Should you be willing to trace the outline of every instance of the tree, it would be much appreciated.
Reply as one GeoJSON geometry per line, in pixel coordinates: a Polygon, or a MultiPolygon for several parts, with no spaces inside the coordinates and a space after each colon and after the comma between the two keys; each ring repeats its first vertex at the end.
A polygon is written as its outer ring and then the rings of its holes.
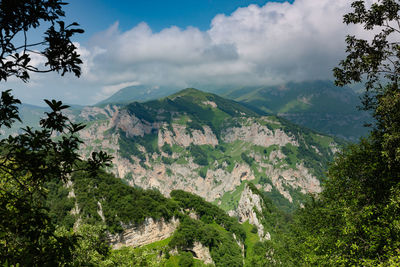
{"type": "Polygon", "coordinates": [[[371,40],[359,39],[354,36],[347,36],[347,56],[334,71],[337,86],[355,82],[365,82],[365,91],[363,109],[372,111],[375,121],[369,137],[363,139],[357,144],[351,145],[338,155],[328,172],[328,179],[321,194],[296,217],[293,228],[295,243],[302,244],[293,250],[293,255],[297,255],[298,259],[306,265],[320,265],[399,266],[400,262],[400,187],[400,103],[399,77],[400,71],[400,0],[379,0],[369,6],[363,1],[354,1],[352,5],[353,11],[344,16],[344,23],[360,24],[374,36],[371,40]]]}
{"type": "Polygon", "coordinates": [[[0,44],[1,48],[0,61],[0,81],[5,80],[11,76],[17,77],[26,82],[29,80],[29,72],[50,72],[54,71],[59,72],[63,75],[68,72],[73,72],[76,76],[80,76],[81,70],[79,66],[82,62],[77,53],[76,48],[70,38],[77,33],[83,33],[83,30],[75,27],[79,26],[76,22],[66,26],[64,21],[61,19],[65,14],[62,8],[66,3],[60,0],[24,0],[20,1],[10,0],[2,0],[0,3],[0,44]],[[28,31],[37,28],[42,24],[47,22],[51,26],[45,31],[43,40],[39,42],[30,43],[28,39],[28,31]],[[45,68],[41,69],[30,64],[32,52],[46,59],[45,68]],[[19,38],[21,40],[21,44],[15,44],[15,40],[19,38]]]}
{"type": "MultiPolygon", "coordinates": [[[[61,111],[69,107],[60,101],[45,101],[51,109],[40,122],[41,129],[37,130],[25,127],[23,134],[13,137],[13,136],[0,140],[0,263],[19,264],[30,266],[52,266],[71,261],[71,252],[78,236],[61,237],[55,234],[55,227],[50,220],[45,203],[47,192],[44,184],[52,179],[61,179],[66,182],[71,173],[77,170],[80,159],[78,152],[80,141],[77,134],[85,126],[71,122],[61,111]]],[[[63,75],[68,72],[72,72],[79,77],[81,60],[70,38],[75,34],[84,32],[76,22],[67,26],[63,20],[64,14],[62,7],[67,4],[59,0],[1,0],[0,5],[0,81],[13,77],[29,82],[29,72],[57,72],[63,75]],[[39,28],[44,22],[49,24],[42,42],[29,42],[28,33],[31,29],[39,28]],[[45,63],[43,68],[29,64],[33,53],[45,58],[45,63]],[[22,43],[17,45],[19,39],[22,43]]],[[[10,127],[16,120],[21,121],[18,115],[18,106],[21,102],[12,96],[10,90],[2,91],[0,102],[0,127],[10,127]]],[[[100,167],[109,165],[110,157],[102,152],[92,154],[87,170],[93,172],[100,167]]]]}
{"type": "Polygon", "coordinates": [[[342,86],[354,82],[360,82],[365,81],[365,91],[363,105],[363,109],[371,111],[376,121],[375,130],[372,135],[380,135],[382,139],[382,153],[390,166],[400,164],[400,92],[399,87],[400,75],[400,1],[396,0],[380,0],[368,7],[365,1],[355,1],[351,4],[354,10],[343,17],[346,24],[361,24],[365,30],[374,34],[371,40],[360,39],[355,36],[347,36],[346,40],[347,46],[346,52],[348,53],[347,57],[340,62],[340,67],[334,68],[334,74],[336,78],[336,84],[342,86]]]}

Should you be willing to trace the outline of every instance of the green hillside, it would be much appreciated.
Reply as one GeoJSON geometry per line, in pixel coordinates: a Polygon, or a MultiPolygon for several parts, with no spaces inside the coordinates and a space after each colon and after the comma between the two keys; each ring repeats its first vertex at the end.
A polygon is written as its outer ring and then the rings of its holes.
{"type": "MultiPolygon", "coordinates": [[[[132,226],[139,226],[145,223],[145,218],[152,218],[157,221],[163,220],[167,222],[176,217],[180,222],[175,232],[168,238],[137,248],[127,247],[111,250],[105,246],[102,252],[93,247],[84,248],[86,253],[91,253],[86,259],[86,264],[97,264],[103,266],[141,266],[149,264],[153,266],[181,266],[186,260],[193,263],[197,266],[206,266],[200,260],[193,260],[193,255],[189,252],[194,243],[198,242],[209,249],[212,259],[216,266],[243,266],[244,260],[247,266],[253,266],[246,263],[258,261],[260,256],[254,254],[254,247],[262,244],[248,223],[241,225],[236,218],[230,217],[221,209],[199,197],[181,190],[172,191],[171,198],[165,198],[158,192],[154,190],[144,190],[128,186],[121,180],[103,171],[98,171],[96,175],[89,177],[83,172],[77,172],[71,178],[71,186],[66,187],[62,182],[54,180],[46,184],[50,194],[47,201],[50,217],[60,229],[86,229],[85,238],[95,240],[99,237],[95,229],[100,229],[104,239],[107,233],[119,233],[132,226]],[[244,251],[238,246],[238,242],[246,245],[244,251]],[[196,214],[197,218],[193,219],[189,214],[196,214]],[[75,208],[78,212],[70,213],[75,208]]],[[[264,224],[267,228],[273,230],[283,218],[267,199],[268,203],[262,216],[267,219],[264,224]]],[[[78,264],[80,260],[81,255],[76,258],[78,264]]]]}
{"type": "Polygon", "coordinates": [[[264,86],[246,87],[233,89],[224,94],[224,96],[256,107],[266,112],[277,114],[297,124],[302,125],[320,132],[337,136],[354,141],[368,132],[367,128],[363,127],[364,123],[370,120],[369,116],[364,112],[358,110],[357,106],[361,106],[360,96],[348,87],[337,87],[330,81],[310,81],[297,83],[291,82],[283,85],[273,86],[264,86]]]}
{"type": "Polygon", "coordinates": [[[220,130],[222,125],[226,119],[234,117],[257,117],[260,115],[255,112],[234,101],[228,100],[214,94],[203,92],[193,88],[189,88],[159,100],[154,100],[143,103],[134,102],[126,106],[130,114],[134,115],[138,118],[150,122],[160,121],[167,122],[171,122],[178,117],[187,121],[191,120],[188,126],[192,129],[197,129],[201,124],[205,124],[209,126],[213,129],[220,130]],[[186,114],[185,118],[181,115],[186,114]]]}
{"type": "MultiPolygon", "coordinates": [[[[263,113],[279,115],[295,123],[325,134],[334,135],[352,141],[357,141],[359,137],[365,136],[368,131],[363,125],[371,119],[367,114],[356,109],[361,105],[358,93],[348,87],[335,87],[331,81],[308,81],[304,82],[290,82],[286,84],[274,86],[246,86],[242,87],[226,86],[208,86],[206,91],[215,93],[227,98],[240,102],[248,108],[254,110],[258,113],[263,113]]],[[[158,87],[151,89],[151,86],[134,86],[123,88],[107,99],[96,104],[102,106],[109,104],[127,104],[135,101],[142,102],[164,97],[177,91],[177,88],[171,87],[158,87]]]]}

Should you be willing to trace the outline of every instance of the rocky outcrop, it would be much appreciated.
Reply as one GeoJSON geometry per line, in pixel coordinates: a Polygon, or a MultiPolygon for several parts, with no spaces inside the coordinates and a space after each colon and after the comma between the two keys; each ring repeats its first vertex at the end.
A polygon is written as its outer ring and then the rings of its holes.
{"type": "MultiPolygon", "coordinates": [[[[114,105],[107,105],[107,106],[103,108],[97,107],[84,107],[81,111],[79,115],[79,118],[85,121],[91,121],[97,118],[99,118],[99,116],[103,116],[104,118],[108,118],[113,117],[113,115],[119,111],[118,107],[114,105]]],[[[72,113],[68,115],[73,118],[75,117],[72,113]]]]}
{"type": "Polygon", "coordinates": [[[113,235],[110,234],[109,237],[110,244],[112,245],[113,249],[117,249],[126,246],[136,247],[149,244],[155,242],[165,239],[171,236],[177,228],[179,224],[179,220],[173,217],[170,221],[166,221],[163,219],[156,221],[151,218],[146,218],[145,222],[139,226],[125,227],[125,229],[122,233],[113,235]]]}
{"type": "Polygon", "coordinates": [[[235,211],[228,213],[232,216],[233,215],[238,217],[240,224],[247,221],[251,224],[257,227],[257,232],[261,240],[270,240],[270,233],[266,232],[260,218],[259,219],[257,214],[262,214],[262,210],[264,205],[262,198],[257,194],[253,193],[250,187],[246,185],[241,195],[237,209],[235,211]]]}
{"type": "MultiPolygon", "coordinates": [[[[304,165],[303,163],[296,163],[296,169],[288,168],[278,168],[271,164],[262,164],[263,167],[265,167],[265,174],[270,178],[272,182],[272,186],[276,188],[281,194],[291,202],[293,201],[292,197],[287,189],[289,187],[295,189],[299,189],[303,194],[310,193],[317,193],[321,192],[321,188],[319,180],[313,175],[310,172],[304,165]]],[[[268,184],[265,186],[268,187],[268,184]]]]}
{"type": "Polygon", "coordinates": [[[180,146],[187,147],[192,144],[197,145],[211,145],[213,146],[218,145],[218,140],[217,138],[209,126],[203,126],[203,130],[197,130],[189,129],[184,125],[177,124],[173,123],[172,126],[172,131],[167,128],[168,127],[163,127],[158,133],[158,146],[161,147],[166,143],[170,145],[176,144],[180,146]]]}
{"type": "Polygon", "coordinates": [[[149,134],[159,129],[162,123],[151,123],[141,120],[134,115],[133,114],[129,114],[127,110],[123,110],[114,115],[111,120],[111,127],[116,129],[121,130],[126,134],[126,137],[140,136],[144,136],[145,134],[149,134]]]}
{"type": "Polygon", "coordinates": [[[287,144],[291,144],[298,147],[298,144],[294,137],[289,136],[283,131],[279,129],[272,130],[267,127],[260,124],[256,122],[246,122],[251,124],[249,125],[244,125],[240,127],[234,127],[226,129],[223,135],[223,141],[230,143],[239,140],[251,143],[257,145],[261,146],[266,147],[273,145],[285,146],[287,144]]]}
{"type": "MultiPolygon", "coordinates": [[[[80,134],[83,141],[81,153],[84,157],[88,157],[92,151],[103,150],[113,155],[113,166],[110,170],[118,177],[125,179],[130,185],[141,187],[145,189],[155,188],[168,197],[171,190],[180,189],[202,196],[208,201],[213,201],[221,197],[227,192],[234,192],[243,181],[252,181],[260,174],[268,179],[260,190],[269,191],[276,189],[291,202],[293,201],[289,189],[298,189],[304,193],[315,193],[320,191],[320,184],[317,178],[301,163],[297,163],[296,167],[290,167],[285,163],[286,155],[278,148],[290,144],[298,147],[298,140],[279,129],[282,125],[271,117],[251,118],[236,118],[230,127],[228,122],[218,138],[209,126],[203,124],[202,129],[189,129],[185,123],[191,119],[178,116],[170,122],[156,122],[150,123],[139,119],[125,109],[120,109],[116,106],[108,106],[104,109],[96,108],[85,109],[81,117],[89,118],[99,116],[103,118],[91,122],[80,134]],[[187,148],[191,145],[206,145],[217,146],[221,142],[231,143],[236,150],[224,151],[227,161],[216,160],[200,172],[203,167],[195,163],[193,156],[187,153],[187,148]],[[122,134],[126,137],[143,136],[149,134],[157,135],[156,141],[160,152],[151,154],[146,152],[144,147],[138,145],[138,149],[143,152],[144,157],[140,158],[134,155],[126,156],[121,154],[120,139],[122,134]],[[247,162],[240,161],[232,163],[232,157],[243,152],[247,153],[250,159],[254,160],[257,170],[247,162]],[[182,148],[182,152],[175,151],[171,154],[164,153],[162,148],[164,144],[182,148]],[[268,153],[255,150],[248,151],[253,144],[267,148],[274,144],[274,149],[268,153]],[[172,158],[171,164],[165,163],[164,158],[172,158]]],[[[214,109],[214,103],[202,103],[214,109]]],[[[335,144],[331,143],[330,149],[335,152],[335,144]]]]}
{"type": "Polygon", "coordinates": [[[202,261],[206,264],[210,264],[214,265],[214,262],[211,256],[209,248],[204,246],[199,242],[194,242],[193,246],[194,247],[190,250],[194,252],[194,258],[198,259],[202,261]]]}
{"type": "Polygon", "coordinates": [[[210,169],[206,172],[206,177],[201,177],[196,170],[199,168],[199,165],[195,164],[190,157],[187,164],[182,164],[174,163],[170,165],[159,163],[153,163],[151,168],[143,167],[137,159],[134,163],[126,159],[118,156],[113,161],[116,168],[116,172],[119,177],[125,177],[129,174],[134,178],[128,181],[129,184],[139,186],[146,189],[151,188],[157,188],[163,194],[168,196],[171,191],[175,189],[181,189],[198,195],[203,197],[208,201],[213,201],[218,198],[222,197],[225,192],[233,191],[245,180],[254,180],[255,176],[249,166],[244,164],[236,164],[231,172],[225,169],[219,168],[214,170],[210,169]]]}

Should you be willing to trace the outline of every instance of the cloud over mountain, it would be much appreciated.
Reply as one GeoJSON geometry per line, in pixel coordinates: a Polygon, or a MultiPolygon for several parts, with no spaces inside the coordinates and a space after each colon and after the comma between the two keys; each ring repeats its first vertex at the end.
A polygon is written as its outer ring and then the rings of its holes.
{"type": "Polygon", "coordinates": [[[176,27],[165,28],[159,32],[153,32],[145,22],[139,24],[127,31],[121,32],[117,22],[104,31],[92,37],[85,47],[79,46],[85,63],[82,77],[79,81],[73,80],[81,87],[92,88],[91,94],[84,97],[88,102],[93,102],[107,96],[108,91],[100,88],[132,82],[155,85],[174,85],[181,87],[203,84],[266,84],[279,83],[291,80],[327,79],[332,77],[332,70],[344,56],[344,39],[346,34],[360,31],[356,28],[347,26],[342,23],[342,16],[350,9],[348,0],[296,0],[291,4],[269,2],[263,6],[252,5],[237,9],[234,13],[227,15],[217,14],[211,22],[209,30],[202,31],[194,27],[183,29],[176,27]]]}

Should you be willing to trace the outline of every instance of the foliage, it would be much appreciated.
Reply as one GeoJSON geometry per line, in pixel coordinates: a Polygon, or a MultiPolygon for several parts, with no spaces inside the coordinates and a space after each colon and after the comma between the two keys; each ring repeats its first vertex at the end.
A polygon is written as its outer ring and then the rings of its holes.
{"type": "Polygon", "coordinates": [[[166,153],[170,156],[174,153],[173,152],[170,144],[166,143],[164,143],[164,144],[161,149],[162,149],[162,151],[166,153]]]}
{"type": "Polygon", "coordinates": [[[241,155],[241,157],[245,163],[246,162],[249,166],[251,166],[254,160],[254,159],[246,154],[247,153],[242,152],[241,155]]]}
{"type": "MultiPolygon", "coordinates": [[[[0,140],[0,263],[6,262],[12,265],[20,264],[29,266],[48,265],[56,265],[61,262],[66,263],[71,262],[71,251],[76,241],[75,236],[55,236],[55,227],[47,210],[46,202],[48,192],[43,185],[55,178],[66,182],[68,176],[77,168],[76,163],[81,161],[77,152],[80,141],[76,134],[83,129],[82,125],[71,122],[62,112],[67,106],[58,101],[44,100],[51,109],[40,122],[41,129],[33,130],[28,127],[24,129],[22,134],[0,140]],[[60,136],[56,140],[52,136],[60,136]]],[[[50,1],[30,0],[18,1],[6,0],[0,2],[0,81],[13,77],[18,78],[25,82],[29,81],[29,72],[47,72],[56,71],[63,75],[68,72],[73,72],[76,76],[80,76],[80,60],[75,47],[70,39],[74,34],[83,32],[76,23],[66,26],[62,18],[64,14],[62,6],[66,4],[58,0],[50,1]],[[38,28],[41,24],[46,22],[51,24],[44,34],[44,41],[37,43],[28,42],[27,34],[29,30],[38,28]],[[34,49],[34,53],[44,57],[46,69],[39,69],[29,64],[34,49]],[[17,44],[20,37],[22,37],[22,45],[17,44]]],[[[12,96],[9,90],[2,92],[0,102],[0,127],[10,128],[15,121],[20,121],[17,104],[21,102],[12,96]]],[[[88,162],[87,169],[91,174],[100,166],[108,165],[110,158],[104,152],[92,153],[92,157],[88,162]]]]}
{"type": "Polygon", "coordinates": [[[173,190],[170,194],[173,200],[177,201],[182,208],[192,210],[200,217],[200,220],[206,223],[211,223],[215,222],[223,227],[227,230],[235,234],[239,240],[244,241],[246,237],[246,235],[244,231],[236,219],[229,216],[222,210],[216,206],[206,201],[200,197],[184,191],[182,190],[173,190]]]}
{"type": "Polygon", "coordinates": [[[340,62],[340,66],[334,69],[337,84],[342,86],[354,82],[360,82],[366,79],[366,94],[364,100],[364,108],[368,110],[375,110],[378,99],[374,93],[380,93],[385,90],[382,85],[387,81],[393,84],[398,84],[399,80],[400,62],[399,54],[400,50],[399,43],[395,36],[399,34],[400,28],[399,24],[400,18],[400,3],[396,0],[380,0],[369,6],[363,1],[358,0],[352,3],[353,12],[348,13],[344,17],[345,24],[361,24],[366,31],[371,31],[375,36],[370,40],[360,39],[355,36],[347,36],[346,40],[347,46],[346,52],[348,53],[347,57],[340,62]]]}
{"type": "MultiPolygon", "coordinates": [[[[132,187],[123,183],[122,180],[116,178],[111,174],[106,173],[103,171],[98,171],[94,177],[89,177],[83,172],[77,172],[72,175],[71,180],[73,182],[77,203],[80,209],[80,215],[83,221],[90,224],[103,222],[98,213],[100,202],[108,229],[112,233],[123,231],[121,223],[128,225],[138,225],[143,223],[146,218],[152,218],[156,220],[163,218],[168,221],[174,215],[178,208],[174,202],[166,198],[156,191],[152,190],[144,190],[132,187]]],[[[64,201],[61,199],[53,201],[64,201]]]]}
{"type": "Polygon", "coordinates": [[[211,256],[216,266],[242,266],[242,259],[241,250],[233,238],[232,234],[228,232],[223,228],[216,225],[207,224],[201,221],[191,219],[187,216],[184,216],[177,230],[174,234],[169,244],[171,249],[176,248],[182,251],[192,248],[195,242],[199,242],[210,249],[211,256]]]}
{"type": "Polygon", "coordinates": [[[154,154],[159,152],[157,144],[157,134],[147,134],[142,137],[138,136],[127,137],[126,134],[121,131],[120,132],[119,144],[121,155],[131,161],[131,154],[139,158],[141,162],[146,162],[146,157],[144,153],[154,154]],[[140,146],[145,149],[145,153],[141,151],[140,146]]]}
{"type": "Polygon", "coordinates": [[[208,164],[208,159],[206,150],[202,149],[202,147],[197,145],[194,145],[192,144],[189,149],[190,150],[190,154],[193,158],[193,162],[199,165],[203,166],[207,166],[208,164]]]}
{"type": "Polygon", "coordinates": [[[29,80],[29,72],[49,72],[56,71],[63,75],[68,72],[73,72],[76,76],[80,76],[81,70],[79,64],[82,63],[76,51],[76,47],[70,39],[75,33],[83,33],[82,29],[76,28],[79,24],[75,23],[66,26],[62,18],[65,14],[62,8],[66,3],[60,0],[48,1],[26,0],[22,1],[6,0],[0,1],[0,44],[1,48],[0,65],[0,81],[5,80],[12,76],[16,77],[26,82],[29,80]],[[47,22],[52,25],[45,32],[42,41],[34,43],[29,41],[27,37],[29,30],[39,28],[40,25],[47,22]],[[30,64],[33,53],[44,58],[46,69],[40,69],[30,64]],[[18,45],[18,38],[22,36],[20,45],[18,45]]]}
{"type": "Polygon", "coordinates": [[[70,230],[69,231],[63,227],[58,228],[55,233],[56,236],[75,236],[77,240],[72,251],[72,261],[70,264],[73,266],[112,266],[110,261],[108,260],[109,254],[111,249],[107,243],[106,232],[104,226],[98,225],[81,224],[74,231],[70,230]]]}
{"type": "Polygon", "coordinates": [[[399,221],[400,211],[400,185],[398,179],[400,175],[399,148],[399,127],[398,122],[400,117],[399,100],[399,43],[395,37],[399,34],[400,10],[400,2],[392,0],[380,0],[369,6],[363,1],[354,1],[352,5],[354,11],[344,16],[345,23],[362,24],[366,30],[375,30],[372,41],[357,39],[354,35],[346,38],[348,57],[340,63],[340,68],[335,69],[337,84],[342,85],[352,82],[366,81],[366,90],[363,104],[363,108],[372,112],[375,119],[374,126],[369,137],[354,145],[350,146],[340,153],[328,172],[328,177],[322,193],[295,216],[290,232],[287,236],[287,259],[300,265],[347,266],[397,266],[399,257],[400,233],[399,221]]]}
{"type": "MultiPolygon", "coordinates": [[[[56,178],[66,181],[68,176],[77,168],[76,162],[80,160],[77,152],[80,141],[76,135],[84,126],[73,123],[61,113],[67,106],[58,101],[46,101],[52,111],[46,113],[47,117],[40,121],[41,129],[33,131],[29,127],[25,129],[23,134],[9,137],[0,141],[1,195],[1,221],[0,225],[2,234],[1,241],[1,252],[2,258],[10,263],[22,263],[27,260],[26,264],[36,264],[60,260],[59,257],[67,257],[69,252],[65,248],[67,240],[63,242],[53,235],[54,228],[45,207],[48,192],[43,187],[44,183],[56,178]],[[60,246],[58,251],[54,248],[53,252],[47,251],[60,241],[65,245],[60,246]],[[52,139],[52,135],[62,135],[56,140],[52,139]]],[[[92,157],[89,161],[86,170],[92,172],[105,162],[110,159],[104,152],[92,153],[92,157]]],[[[8,96],[1,103],[13,103],[8,105],[10,111],[9,117],[5,119],[5,123],[1,122],[4,126],[18,118],[15,107],[16,100],[7,92],[3,92],[3,96],[8,96]]]]}
{"type": "Polygon", "coordinates": [[[182,252],[179,261],[179,266],[185,267],[189,267],[193,266],[194,263],[193,256],[190,252],[182,252]]]}

